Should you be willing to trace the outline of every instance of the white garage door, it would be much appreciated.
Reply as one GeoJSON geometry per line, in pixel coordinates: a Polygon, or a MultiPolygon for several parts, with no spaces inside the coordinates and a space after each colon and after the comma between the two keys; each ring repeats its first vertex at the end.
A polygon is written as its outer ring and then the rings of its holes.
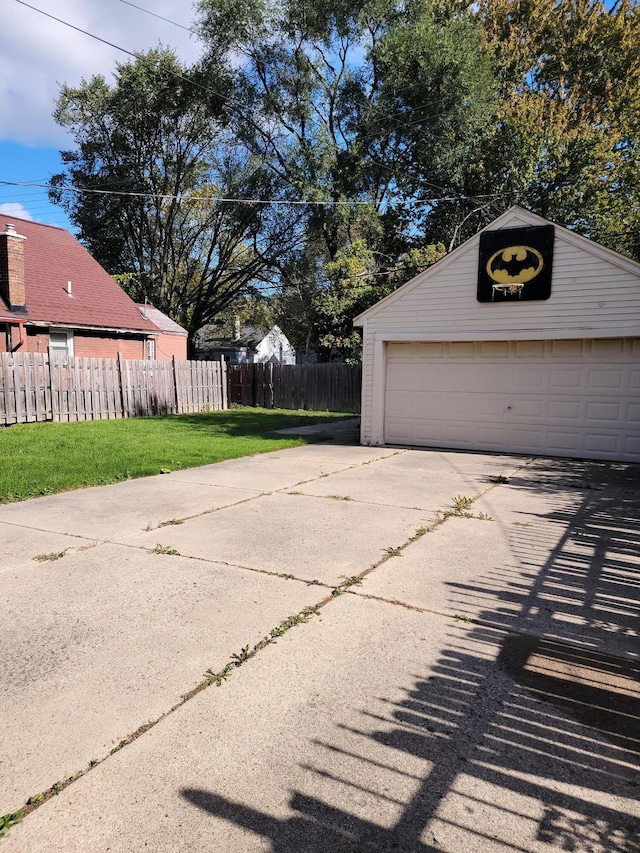
{"type": "Polygon", "coordinates": [[[596,339],[555,341],[388,343],[385,403],[385,442],[390,443],[556,455],[586,458],[640,461],[640,339],[596,339]]]}

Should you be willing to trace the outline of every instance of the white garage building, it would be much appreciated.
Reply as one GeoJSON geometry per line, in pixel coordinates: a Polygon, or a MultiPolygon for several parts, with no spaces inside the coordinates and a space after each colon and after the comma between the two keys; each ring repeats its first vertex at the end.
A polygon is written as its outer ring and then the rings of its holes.
{"type": "Polygon", "coordinates": [[[640,265],[620,255],[518,207],[513,207],[466,243],[353,320],[364,329],[361,443],[424,446],[640,462],[640,265]],[[539,234],[552,242],[544,249],[531,246],[539,234]]]}

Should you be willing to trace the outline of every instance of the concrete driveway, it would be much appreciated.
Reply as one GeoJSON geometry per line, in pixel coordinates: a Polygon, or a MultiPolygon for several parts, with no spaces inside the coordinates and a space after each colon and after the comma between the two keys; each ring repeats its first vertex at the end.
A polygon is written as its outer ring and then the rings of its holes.
{"type": "Polygon", "coordinates": [[[326,443],[0,507],[1,678],[0,705],[0,816],[35,798],[35,808],[0,841],[1,853],[125,851],[436,851],[640,851],[640,475],[639,467],[481,454],[365,447],[326,443]]]}

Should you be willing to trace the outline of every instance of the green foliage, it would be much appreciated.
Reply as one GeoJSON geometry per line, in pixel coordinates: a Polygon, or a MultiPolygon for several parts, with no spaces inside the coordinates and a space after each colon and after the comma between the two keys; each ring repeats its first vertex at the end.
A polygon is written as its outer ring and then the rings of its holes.
{"type": "Polygon", "coordinates": [[[499,83],[492,134],[488,138],[482,165],[484,178],[505,193],[505,200],[516,201],[553,220],[565,224],[617,250],[640,259],[639,229],[640,207],[638,143],[640,117],[640,8],[631,0],[608,5],[600,0],[570,0],[557,4],[512,3],[507,0],[485,0],[479,4],[479,13],[494,60],[495,75],[499,83]]]}
{"type": "Polygon", "coordinates": [[[47,561],[56,561],[62,558],[66,553],[70,549],[65,549],[65,550],[58,552],[45,553],[39,554],[33,557],[34,561],[42,562],[47,561]]]}
{"type": "Polygon", "coordinates": [[[325,206],[310,205],[304,212],[304,246],[280,266],[281,295],[276,308],[279,324],[299,352],[315,349],[321,359],[337,357],[356,362],[360,357],[360,336],[350,323],[353,317],[433,261],[420,256],[426,243],[422,228],[429,205],[407,210],[408,195],[413,202],[451,194],[451,181],[445,174],[460,168],[470,141],[483,125],[491,95],[490,66],[476,19],[460,4],[419,2],[401,6],[387,0],[333,5],[296,0],[268,5],[200,0],[201,28],[213,62],[240,54],[245,58],[235,74],[235,97],[243,106],[231,112],[230,123],[252,156],[265,156],[283,197],[327,202],[325,206]]]}
{"type": "Polygon", "coordinates": [[[0,837],[7,835],[11,827],[21,821],[25,813],[24,808],[15,812],[6,814],[0,817],[0,837]]]}
{"type": "Polygon", "coordinates": [[[51,178],[50,197],[64,206],[87,248],[135,300],[147,299],[192,332],[213,319],[250,286],[267,278],[276,256],[285,253],[298,239],[294,218],[265,206],[226,203],[216,199],[270,196],[273,183],[263,163],[240,148],[227,128],[225,92],[229,89],[229,73],[210,62],[206,69],[183,67],[170,50],[157,49],[116,67],[116,84],[110,87],[102,77],[95,77],[77,87],[63,86],[54,115],[58,123],[72,134],[76,147],[61,154],[66,171],[51,178]],[[89,191],[80,193],[65,189],[69,186],[89,191]]]}

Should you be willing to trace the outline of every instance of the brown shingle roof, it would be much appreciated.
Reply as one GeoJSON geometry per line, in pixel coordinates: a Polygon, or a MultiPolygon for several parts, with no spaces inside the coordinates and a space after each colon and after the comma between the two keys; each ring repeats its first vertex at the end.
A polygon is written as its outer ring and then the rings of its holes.
{"type": "Polygon", "coordinates": [[[142,315],[153,322],[162,332],[184,336],[188,335],[187,330],[182,327],[168,316],[149,303],[136,303],[136,306],[142,315]]]}
{"type": "Polygon", "coordinates": [[[0,214],[0,230],[4,230],[5,224],[13,224],[18,234],[28,238],[24,242],[24,260],[27,315],[16,315],[9,311],[0,298],[0,319],[10,319],[76,327],[87,327],[157,332],[157,327],[148,319],[143,318],[133,301],[67,230],[0,214]],[[71,297],[66,291],[71,280],[71,297]]]}

